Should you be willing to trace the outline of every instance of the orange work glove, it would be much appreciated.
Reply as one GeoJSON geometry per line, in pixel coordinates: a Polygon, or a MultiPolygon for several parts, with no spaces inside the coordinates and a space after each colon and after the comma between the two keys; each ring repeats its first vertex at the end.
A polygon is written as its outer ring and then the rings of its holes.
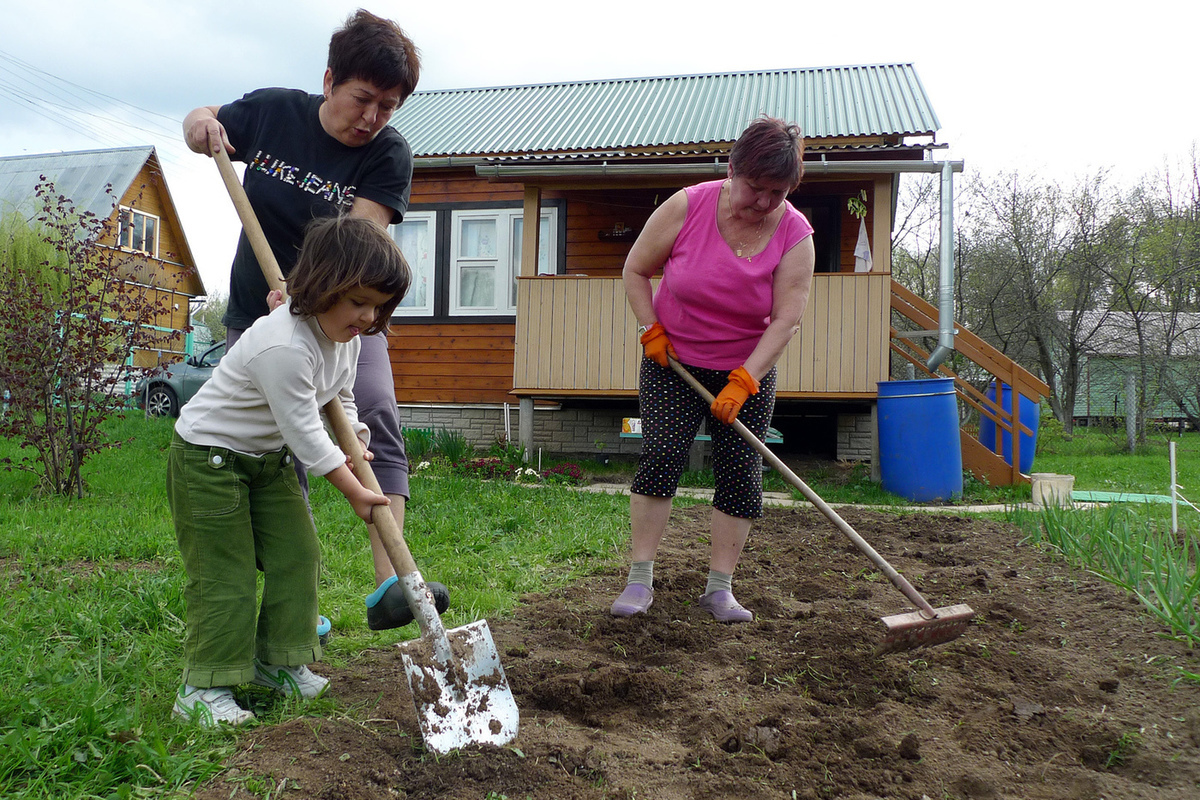
{"type": "Polygon", "coordinates": [[[719,420],[728,425],[732,425],[746,399],[759,391],[759,384],[743,367],[739,367],[729,374],[729,380],[727,384],[716,397],[710,409],[713,415],[719,420]]]}
{"type": "Polygon", "coordinates": [[[665,328],[658,322],[656,322],[640,336],[640,341],[644,349],[644,355],[664,367],[669,367],[668,356],[678,361],[678,356],[669,340],[665,328]]]}

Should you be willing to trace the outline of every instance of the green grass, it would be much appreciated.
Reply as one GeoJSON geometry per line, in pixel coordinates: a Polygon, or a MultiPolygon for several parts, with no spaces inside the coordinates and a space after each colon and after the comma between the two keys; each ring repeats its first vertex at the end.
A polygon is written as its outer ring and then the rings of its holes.
{"type": "Polygon", "coordinates": [[[1075,489],[1099,491],[1166,495],[1170,493],[1169,442],[1176,442],[1177,483],[1182,486],[1181,493],[1200,506],[1200,432],[1190,432],[1183,435],[1152,432],[1147,436],[1147,444],[1132,455],[1126,451],[1124,430],[1077,427],[1069,440],[1061,434],[1061,426],[1043,421],[1033,465],[1033,471],[1075,475],[1075,489]]]}
{"type": "MultiPolygon", "coordinates": [[[[165,455],[172,423],[134,417],[112,423],[114,437],[134,440],[126,447],[101,454],[87,467],[88,495],[82,500],[38,496],[33,476],[0,471],[0,760],[0,796],[7,798],[93,798],[185,795],[189,786],[221,770],[237,734],[201,731],[169,718],[181,668],[184,575],[165,498],[165,455]]],[[[622,497],[445,477],[427,480],[415,475],[406,528],[411,550],[424,575],[452,586],[453,606],[444,618],[448,628],[511,612],[522,593],[542,590],[600,570],[616,569],[627,549],[628,501],[622,497]]],[[[374,588],[367,533],[338,494],[323,480],[313,482],[312,501],[323,546],[321,609],[335,624],[326,661],[345,664],[365,649],[417,635],[415,630],[373,633],[366,628],[362,597],[374,588]]],[[[256,694],[244,698],[267,724],[301,712],[295,705],[256,694]]],[[[350,714],[324,699],[306,708],[303,713],[350,714]]],[[[12,445],[0,439],[0,457],[15,455],[12,445]]]]}
{"type": "MultiPolygon", "coordinates": [[[[1174,522],[1169,504],[1116,503],[1100,508],[1046,509],[1038,513],[1014,508],[1007,518],[1022,528],[1031,542],[1056,550],[1065,560],[1095,573],[1132,593],[1164,629],[1165,635],[1196,647],[1200,638],[1200,512],[1181,501],[1174,522]]],[[[1146,444],[1133,453],[1126,452],[1124,430],[1078,428],[1068,439],[1057,424],[1043,422],[1033,467],[1034,471],[1075,475],[1075,490],[1165,495],[1171,494],[1170,443],[1175,442],[1176,478],[1180,495],[1200,506],[1200,433],[1172,434],[1151,431],[1146,444]]],[[[1200,676],[1181,671],[1181,679],[1200,682],[1200,676]]]]}
{"type": "Polygon", "coordinates": [[[1169,509],[1158,506],[1126,504],[1114,504],[1094,509],[1070,509],[1048,508],[1038,512],[1014,509],[1009,514],[1009,519],[1026,531],[1028,541],[1055,549],[1067,561],[1090,571],[1134,594],[1169,636],[1194,647],[1200,642],[1200,515],[1190,510],[1184,514],[1177,532],[1172,531],[1169,509]]]}

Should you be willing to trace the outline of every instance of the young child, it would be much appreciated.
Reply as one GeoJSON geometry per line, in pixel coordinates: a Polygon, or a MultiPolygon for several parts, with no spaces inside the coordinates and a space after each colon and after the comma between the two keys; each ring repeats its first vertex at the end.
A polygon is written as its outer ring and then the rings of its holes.
{"type": "Polygon", "coordinates": [[[175,697],[173,713],[207,726],[248,723],[255,716],[238,705],[229,687],[247,682],[307,698],[319,697],[329,683],[306,667],[323,655],[316,630],[319,543],[292,461],[298,458],[313,474],[322,475],[344,494],[359,517],[370,522],[372,508],[390,501],[364,487],[348,466],[348,458],[330,438],[322,423],[321,408],[338,396],[364,449],[369,441],[366,426],[358,422],[352,393],[361,333],[385,331],[392,312],[408,289],[412,274],[395,242],[373,221],[342,216],[316,221],[308,230],[298,260],[287,281],[290,299],[253,324],[180,414],[168,457],[167,490],[187,579],[183,684],[175,697]],[[261,607],[256,610],[256,570],[265,575],[261,607]]]}

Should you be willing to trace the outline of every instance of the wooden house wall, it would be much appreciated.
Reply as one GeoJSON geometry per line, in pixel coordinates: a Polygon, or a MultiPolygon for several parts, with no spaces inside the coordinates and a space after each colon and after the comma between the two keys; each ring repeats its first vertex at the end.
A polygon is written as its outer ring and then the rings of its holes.
{"type": "MultiPolygon", "coordinates": [[[[120,206],[133,208],[158,218],[158,257],[116,249],[112,254],[118,275],[125,281],[122,292],[143,293],[149,302],[158,310],[152,324],[163,329],[155,348],[137,352],[134,357],[137,366],[152,366],[176,360],[187,354],[185,329],[190,325],[189,299],[203,293],[204,289],[184,237],[180,223],[167,198],[164,180],[157,168],[151,161],[147,161],[129,187],[117,201],[120,206]]],[[[99,242],[103,247],[116,248],[119,210],[115,209],[99,242]]]]}
{"type": "Polygon", "coordinates": [[[647,189],[580,191],[566,193],[568,208],[567,219],[566,274],[594,277],[619,277],[636,234],[640,232],[654,209],[675,190],[674,189],[647,189]],[[618,229],[626,232],[622,234],[615,234],[618,229]]]}
{"type": "MultiPolygon", "coordinates": [[[[1126,382],[1128,374],[1139,376],[1144,366],[1139,358],[1126,356],[1093,356],[1086,359],[1082,370],[1081,381],[1074,409],[1074,417],[1078,419],[1102,419],[1123,417],[1127,414],[1126,397],[1126,382]]],[[[1184,396],[1190,398],[1193,411],[1195,406],[1195,377],[1200,371],[1200,358],[1173,358],[1170,364],[1157,366],[1163,371],[1150,385],[1145,416],[1151,420],[1178,420],[1186,416],[1172,399],[1168,391],[1169,384],[1182,388],[1184,396]]]]}
{"type": "Polygon", "coordinates": [[[509,393],[512,388],[515,323],[392,325],[389,334],[389,352],[395,379],[397,403],[492,403],[515,402],[517,398],[509,393]]]}
{"type": "MultiPolygon", "coordinates": [[[[424,322],[417,318],[408,318],[391,326],[388,339],[398,403],[492,403],[515,402],[517,398],[511,394],[515,322],[477,322],[468,320],[452,323],[424,322]]],[[[500,202],[519,204],[523,201],[523,187],[519,184],[490,182],[476,177],[473,170],[419,170],[415,173],[409,208],[418,209],[427,205],[454,204],[475,205],[500,202]]]]}
{"type": "Polygon", "coordinates": [[[181,228],[174,214],[165,199],[165,185],[163,175],[148,162],[142,168],[137,177],[120,200],[120,204],[159,217],[159,243],[157,257],[169,265],[186,268],[185,261],[189,260],[181,228]]]}

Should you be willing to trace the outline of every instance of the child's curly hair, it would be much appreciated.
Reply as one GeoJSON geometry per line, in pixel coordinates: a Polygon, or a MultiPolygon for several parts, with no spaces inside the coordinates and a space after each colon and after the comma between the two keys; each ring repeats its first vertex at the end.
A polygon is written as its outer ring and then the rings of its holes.
{"type": "Polygon", "coordinates": [[[409,288],[412,277],[411,270],[395,241],[376,223],[368,219],[340,215],[315,221],[309,225],[298,259],[286,282],[291,302],[291,314],[308,317],[330,310],[350,289],[364,286],[392,296],[389,302],[380,307],[379,317],[364,333],[370,335],[386,331],[392,313],[409,288]]]}

